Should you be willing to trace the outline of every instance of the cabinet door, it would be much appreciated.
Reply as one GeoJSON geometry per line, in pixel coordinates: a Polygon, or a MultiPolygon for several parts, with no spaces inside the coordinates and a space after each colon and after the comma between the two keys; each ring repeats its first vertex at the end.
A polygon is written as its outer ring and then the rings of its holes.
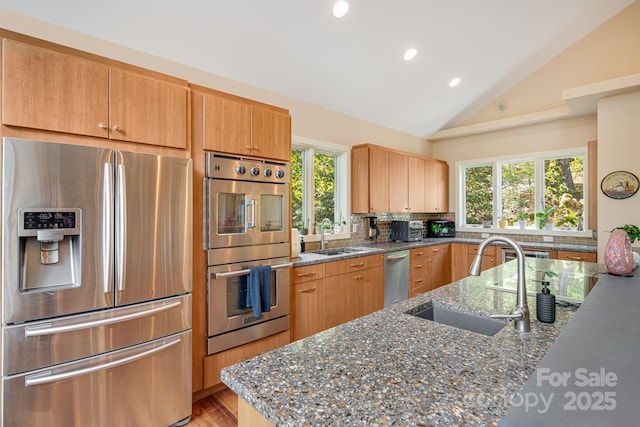
{"type": "Polygon", "coordinates": [[[307,282],[297,283],[292,286],[292,341],[304,338],[324,330],[323,313],[323,280],[313,280],[307,282]]]}
{"type": "Polygon", "coordinates": [[[369,212],[374,213],[380,213],[389,212],[389,152],[371,148],[369,152],[369,212]]]}
{"type": "Polygon", "coordinates": [[[108,137],[109,68],[104,65],[81,59],[73,56],[4,39],[2,56],[2,95],[3,99],[2,124],[98,137],[108,137]]]}
{"type": "Polygon", "coordinates": [[[267,158],[272,158],[289,162],[291,154],[291,120],[289,115],[257,107],[251,107],[251,147],[252,155],[267,158]]]}
{"type": "Polygon", "coordinates": [[[183,86],[114,68],[110,69],[110,138],[125,141],[151,144],[161,146],[181,148],[187,148],[188,88],[183,86]]]}
{"type": "Polygon", "coordinates": [[[206,94],[203,95],[203,149],[208,150],[226,153],[242,155],[251,155],[251,107],[247,104],[232,99],[206,94]]]}
{"type": "Polygon", "coordinates": [[[429,268],[430,289],[435,289],[446,284],[450,283],[451,279],[450,257],[448,245],[439,245],[432,248],[432,252],[429,258],[430,261],[429,268]]]}
{"type": "Polygon", "coordinates": [[[450,247],[451,271],[451,281],[457,281],[469,276],[469,268],[470,264],[469,249],[471,245],[460,243],[452,243],[450,247]]]}
{"type": "Polygon", "coordinates": [[[377,267],[361,271],[360,274],[361,278],[357,280],[357,295],[359,299],[358,304],[358,312],[357,317],[363,316],[383,308],[384,304],[384,267],[377,267]]]}
{"type": "Polygon", "coordinates": [[[443,162],[436,162],[435,167],[435,177],[437,188],[436,204],[435,208],[437,212],[448,212],[449,204],[448,196],[449,192],[448,183],[448,164],[443,162]]]}
{"type": "MultiPolygon", "coordinates": [[[[390,152],[388,155],[388,165],[389,173],[388,177],[389,181],[388,185],[389,199],[389,212],[407,212],[409,208],[408,181],[408,157],[402,154],[390,152]]],[[[374,173],[378,173],[376,169],[373,169],[374,173]]]]}
{"type": "Polygon", "coordinates": [[[408,157],[408,206],[410,212],[425,212],[425,163],[424,159],[413,157],[408,157]]]}
{"type": "Polygon", "coordinates": [[[324,287],[324,302],[323,306],[324,320],[324,326],[327,329],[357,318],[359,313],[358,306],[358,293],[359,285],[362,275],[362,271],[356,271],[356,272],[328,277],[324,279],[323,283],[324,287]]]}

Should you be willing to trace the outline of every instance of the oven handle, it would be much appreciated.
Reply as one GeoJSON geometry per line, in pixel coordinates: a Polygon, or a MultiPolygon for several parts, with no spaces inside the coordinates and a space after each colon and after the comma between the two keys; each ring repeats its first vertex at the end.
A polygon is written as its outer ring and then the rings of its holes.
{"type": "MultiPolygon", "coordinates": [[[[251,270],[247,269],[242,269],[244,270],[240,270],[228,272],[215,273],[214,275],[215,279],[234,277],[249,274],[251,270]]],[[[272,266],[272,270],[276,270],[286,268],[292,267],[293,263],[289,262],[290,263],[285,263],[272,266]]]]}
{"type": "Polygon", "coordinates": [[[256,226],[256,220],[255,216],[256,212],[256,200],[250,199],[249,198],[246,202],[245,209],[245,229],[251,228],[255,228],[256,226]],[[251,222],[249,222],[249,218],[248,211],[250,205],[252,208],[251,222]]]}

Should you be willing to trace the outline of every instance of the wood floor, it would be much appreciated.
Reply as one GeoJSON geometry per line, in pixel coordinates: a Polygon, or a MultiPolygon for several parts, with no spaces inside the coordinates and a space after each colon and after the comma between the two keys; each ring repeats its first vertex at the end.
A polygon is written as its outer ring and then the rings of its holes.
{"type": "Polygon", "coordinates": [[[202,399],[192,404],[192,415],[191,420],[185,427],[237,427],[238,423],[237,414],[238,416],[238,399],[236,394],[227,388],[202,399]]]}

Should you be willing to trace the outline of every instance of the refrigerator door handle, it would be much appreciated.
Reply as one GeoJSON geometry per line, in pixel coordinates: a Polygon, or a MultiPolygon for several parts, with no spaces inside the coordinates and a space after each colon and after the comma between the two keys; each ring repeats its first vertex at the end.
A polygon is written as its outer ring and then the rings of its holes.
{"type": "Polygon", "coordinates": [[[117,291],[124,291],[125,285],[124,274],[126,270],[126,237],[127,229],[126,206],[126,177],[124,164],[120,163],[117,165],[118,169],[118,177],[117,181],[118,185],[118,199],[117,203],[118,207],[118,227],[116,241],[117,246],[116,250],[117,254],[117,267],[116,271],[117,291]]]}
{"type": "Polygon", "coordinates": [[[103,170],[103,195],[102,206],[103,210],[102,215],[102,251],[103,273],[103,287],[104,293],[110,293],[112,290],[113,250],[113,163],[105,163],[103,170]]]}
{"type": "Polygon", "coordinates": [[[99,371],[104,370],[132,362],[149,356],[164,350],[181,342],[180,337],[172,340],[165,340],[163,345],[155,348],[110,362],[74,371],[57,374],[52,374],[51,370],[25,377],[25,386],[32,386],[50,383],[88,374],[99,371]]]}
{"type": "Polygon", "coordinates": [[[78,323],[70,325],[54,326],[50,323],[32,326],[25,328],[25,338],[28,338],[63,333],[109,325],[121,322],[144,317],[174,308],[181,305],[181,301],[175,301],[171,303],[165,303],[164,305],[145,310],[111,318],[78,323]]]}

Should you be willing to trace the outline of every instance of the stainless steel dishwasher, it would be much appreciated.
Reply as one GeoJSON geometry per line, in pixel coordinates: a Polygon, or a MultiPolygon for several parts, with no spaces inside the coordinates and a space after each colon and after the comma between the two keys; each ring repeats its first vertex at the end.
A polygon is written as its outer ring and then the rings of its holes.
{"type": "Polygon", "coordinates": [[[409,272],[409,250],[404,250],[384,254],[384,306],[386,307],[408,298],[409,272]]]}

